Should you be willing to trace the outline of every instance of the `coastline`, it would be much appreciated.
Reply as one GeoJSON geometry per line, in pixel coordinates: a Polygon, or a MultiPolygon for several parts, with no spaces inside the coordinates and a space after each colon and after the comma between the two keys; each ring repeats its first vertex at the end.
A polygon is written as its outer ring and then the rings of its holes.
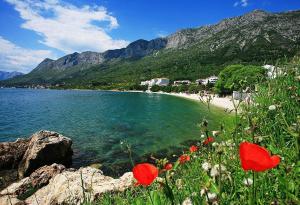
{"type": "MultiPolygon", "coordinates": [[[[227,97],[223,97],[223,98],[214,96],[216,97],[212,97],[211,101],[211,105],[221,108],[229,110],[233,110],[234,108],[234,106],[231,98],[227,97]]],[[[173,96],[180,97],[188,99],[197,101],[198,102],[202,102],[200,103],[206,104],[206,97],[202,98],[202,100],[200,100],[200,98],[198,94],[194,94],[178,93],[163,93],[161,94],[165,94],[173,96]]]]}
{"type": "MultiPolygon", "coordinates": [[[[177,97],[179,97],[187,99],[196,101],[201,103],[206,104],[205,100],[208,98],[204,97],[200,100],[200,98],[198,94],[177,93],[156,92],[152,92],[146,91],[147,92],[139,91],[120,91],[112,90],[110,91],[123,92],[133,92],[148,93],[163,94],[172,96],[177,97]]],[[[231,98],[229,97],[221,97],[214,96],[211,100],[211,105],[221,108],[229,110],[233,110],[234,108],[234,106],[231,98]]],[[[236,102],[238,102],[237,100],[236,102]]]]}
{"type": "MultiPolygon", "coordinates": [[[[161,92],[162,91],[156,92],[147,91],[131,90],[117,90],[115,89],[111,90],[91,89],[63,89],[62,90],[66,90],[85,91],[98,91],[117,92],[121,92],[140,93],[148,93],[160,94],[171,95],[169,96],[179,97],[187,99],[196,101],[201,103],[206,104],[206,97],[203,97],[201,100],[198,94],[177,93],[173,93],[161,92]]],[[[234,106],[231,98],[229,97],[222,97],[212,96],[211,103],[210,101],[211,105],[212,105],[216,107],[228,110],[234,110],[234,106]]],[[[61,90],[61,89],[50,89],[53,90],[61,90]]],[[[238,103],[238,101],[235,102],[238,103]]]]}

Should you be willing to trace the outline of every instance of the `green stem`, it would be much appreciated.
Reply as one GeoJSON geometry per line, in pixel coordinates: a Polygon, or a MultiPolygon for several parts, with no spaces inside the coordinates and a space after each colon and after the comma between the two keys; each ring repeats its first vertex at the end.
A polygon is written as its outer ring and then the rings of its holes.
{"type": "Polygon", "coordinates": [[[222,191],[221,180],[222,175],[221,170],[222,172],[221,167],[221,154],[219,154],[219,186],[220,198],[221,196],[222,191]]]}
{"type": "Polygon", "coordinates": [[[252,171],[253,182],[253,186],[252,189],[253,187],[252,191],[253,190],[252,194],[253,204],[255,205],[256,203],[256,197],[255,182],[255,173],[256,172],[252,171]]]}
{"type": "Polygon", "coordinates": [[[154,203],[151,196],[149,189],[147,187],[147,192],[148,194],[152,205],[154,205],[154,203]]]}
{"type": "Polygon", "coordinates": [[[167,177],[167,173],[166,172],[165,177],[166,185],[168,189],[169,192],[170,190],[170,194],[171,196],[170,197],[172,205],[175,205],[173,191],[170,187],[168,183],[167,177]]]}

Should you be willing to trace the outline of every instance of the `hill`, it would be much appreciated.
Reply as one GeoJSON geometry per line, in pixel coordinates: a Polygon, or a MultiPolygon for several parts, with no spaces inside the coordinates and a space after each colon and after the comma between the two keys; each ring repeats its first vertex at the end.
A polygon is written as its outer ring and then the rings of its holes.
{"type": "Polygon", "coordinates": [[[24,75],[23,73],[14,71],[15,72],[12,72],[0,71],[0,80],[4,80],[16,77],[17,76],[24,75]]]}
{"type": "Polygon", "coordinates": [[[300,38],[300,11],[294,11],[279,13],[270,13],[260,10],[255,10],[242,16],[226,19],[214,25],[203,26],[198,28],[186,29],[181,30],[164,38],[158,38],[150,41],[142,40],[138,40],[130,44],[125,48],[113,50],[109,50],[103,53],[90,52],[74,53],[63,57],[57,60],[46,59],[28,74],[14,79],[2,82],[2,85],[11,86],[23,86],[35,84],[50,84],[48,85],[61,84],[70,87],[86,87],[105,86],[109,88],[138,83],[140,81],[155,77],[167,77],[172,80],[181,79],[188,79],[193,80],[214,74],[218,74],[226,65],[236,63],[260,65],[266,63],[275,64],[277,61],[294,56],[299,52],[300,38]]]}

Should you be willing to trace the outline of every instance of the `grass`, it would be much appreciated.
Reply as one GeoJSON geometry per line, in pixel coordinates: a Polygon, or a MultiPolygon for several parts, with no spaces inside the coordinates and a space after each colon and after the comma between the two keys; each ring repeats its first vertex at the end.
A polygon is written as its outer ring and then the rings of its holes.
{"type": "MultiPolygon", "coordinates": [[[[205,138],[199,137],[198,151],[192,153],[188,150],[184,153],[191,156],[191,160],[183,164],[176,162],[171,170],[161,173],[158,178],[148,187],[134,186],[121,193],[107,193],[103,195],[95,202],[87,202],[83,204],[98,204],[105,205],[116,204],[141,205],[150,204],[154,205],[183,204],[262,204],[300,204],[299,196],[300,182],[299,142],[300,124],[300,98],[299,59],[295,59],[291,62],[281,66],[285,71],[284,75],[260,83],[256,86],[257,90],[253,96],[253,102],[242,106],[242,112],[236,115],[235,127],[221,129],[219,135],[214,137],[215,141],[208,146],[202,145],[207,136],[212,136],[212,130],[210,130],[210,124],[206,125],[202,123],[201,133],[205,138]],[[239,152],[239,144],[244,141],[253,142],[268,149],[274,155],[280,155],[281,163],[276,167],[263,172],[244,171],[241,167],[239,152]]],[[[162,168],[167,159],[157,161],[156,167],[162,168]]]]}

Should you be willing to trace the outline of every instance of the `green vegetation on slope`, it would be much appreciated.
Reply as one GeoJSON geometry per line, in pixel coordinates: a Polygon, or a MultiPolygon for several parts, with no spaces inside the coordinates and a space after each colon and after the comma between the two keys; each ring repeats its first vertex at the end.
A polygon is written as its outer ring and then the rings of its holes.
{"type": "Polygon", "coordinates": [[[13,86],[19,86],[43,84],[53,85],[58,84],[63,84],[65,88],[94,88],[111,89],[127,87],[138,83],[141,81],[151,79],[157,77],[166,77],[173,81],[181,79],[194,80],[207,77],[211,75],[218,75],[221,70],[228,65],[234,64],[255,65],[262,65],[266,63],[275,64],[278,60],[292,57],[298,52],[297,42],[288,50],[281,48],[281,46],[275,44],[271,47],[265,42],[258,41],[241,50],[237,43],[231,43],[219,49],[212,51],[206,50],[203,44],[199,43],[184,49],[168,49],[159,51],[151,55],[142,58],[134,59],[114,59],[95,66],[89,67],[76,66],[71,69],[59,70],[36,71],[23,76],[11,80],[0,82],[0,85],[13,86]]]}

